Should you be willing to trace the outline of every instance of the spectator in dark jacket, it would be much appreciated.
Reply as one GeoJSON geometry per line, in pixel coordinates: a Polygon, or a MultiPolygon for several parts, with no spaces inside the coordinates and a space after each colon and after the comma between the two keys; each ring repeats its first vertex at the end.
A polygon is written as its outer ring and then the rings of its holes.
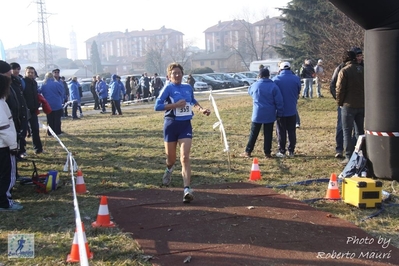
{"type": "MultiPolygon", "coordinates": [[[[25,71],[25,75],[24,79],[26,86],[23,92],[24,97],[28,108],[30,112],[30,117],[28,121],[30,126],[33,147],[36,154],[42,153],[43,151],[42,145],[39,133],[39,129],[38,118],[37,113],[39,108],[38,93],[38,85],[36,81],[35,71],[34,67],[28,66],[25,71]]],[[[21,134],[26,135],[26,131],[21,134]]]]}
{"type": "Polygon", "coordinates": [[[130,80],[131,82],[131,78],[129,75],[126,79],[125,83],[125,87],[126,93],[124,96],[124,100],[130,101],[131,99],[130,97],[132,89],[131,87],[130,80]]]}
{"type": "Polygon", "coordinates": [[[193,75],[189,74],[187,79],[187,83],[190,84],[194,91],[194,85],[196,81],[195,81],[194,77],[191,76],[193,75]]]}
{"type": "Polygon", "coordinates": [[[357,63],[356,54],[352,51],[346,51],[347,57],[345,65],[338,74],[338,77],[336,85],[336,100],[339,107],[341,107],[341,113],[345,154],[345,158],[342,162],[343,164],[347,164],[354,150],[354,146],[352,140],[351,140],[353,128],[355,129],[355,135],[357,139],[359,135],[364,135],[364,118],[365,112],[364,105],[365,107],[364,82],[364,71],[363,66],[357,63]],[[354,122],[356,126],[354,128],[354,122]]]}
{"type": "Polygon", "coordinates": [[[301,73],[300,74],[304,81],[304,89],[303,91],[302,98],[313,98],[313,79],[315,76],[314,68],[312,64],[310,59],[306,59],[301,69],[301,73]]]}
{"type": "Polygon", "coordinates": [[[100,108],[99,99],[98,95],[96,91],[96,86],[97,80],[96,76],[93,76],[92,79],[92,81],[90,85],[90,90],[93,96],[94,102],[94,107],[93,109],[95,110],[99,110],[100,108]]]}
{"type": "Polygon", "coordinates": [[[16,99],[16,103],[18,107],[18,117],[14,117],[14,112],[13,115],[13,120],[18,119],[19,125],[17,132],[18,139],[19,145],[19,158],[23,158],[27,156],[26,149],[26,134],[28,126],[28,121],[30,113],[26,104],[25,97],[24,99],[23,91],[25,86],[25,82],[23,80],[22,76],[19,75],[20,69],[20,65],[14,62],[10,63],[11,69],[11,92],[15,95],[16,99]]]}

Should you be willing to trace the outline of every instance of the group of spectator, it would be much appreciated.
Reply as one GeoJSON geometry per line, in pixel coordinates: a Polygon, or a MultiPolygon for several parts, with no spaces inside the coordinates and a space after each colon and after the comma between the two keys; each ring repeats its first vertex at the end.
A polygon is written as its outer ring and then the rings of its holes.
{"type": "MultiPolygon", "coordinates": [[[[301,89],[300,79],[291,70],[289,62],[284,62],[279,65],[280,71],[273,79],[269,79],[270,74],[268,69],[260,68],[259,80],[249,87],[248,91],[253,99],[252,121],[249,139],[244,152],[240,156],[245,157],[250,157],[260,130],[263,125],[264,141],[264,153],[267,158],[271,158],[271,148],[273,128],[275,121],[278,141],[278,151],[274,156],[284,158],[288,149],[288,156],[293,157],[296,143],[296,130],[300,125],[300,120],[297,108],[297,102],[301,89]],[[288,148],[285,148],[288,137],[288,148]]],[[[363,54],[360,48],[355,47],[343,53],[342,60],[333,73],[330,85],[330,91],[337,103],[336,146],[335,158],[344,158],[341,164],[347,164],[352,156],[357,138],[364,133],[364,83],[363,54]]],[[[324,97],[321,91],[322,81],[324,75],[323,62],[320,58],[316,66],[312,65],[311,60],[306,59],[298,75],[303,79],[304,87],[301,98],[313,98],[313,91],[312,86],[314,79],[317,87],[317,97],[324,97]]]]}
{"type": "Polygon", "coordinates": [[[261,128],[263,125],[264,145],[263,150],[266,158],[271,158],[272,139],[274,123],[276,122],[278,141],[278,151],[275,156],[281,158],[286,157],[286,152],[288,148],[288,157],[294,157],[296,142],[297,102],[301,89],[301,83],[299,78],[292,70],[289,62],[282,62],[279,67],[280,69],[279,74],[270,80],[270,71],[266,68],[260,69],[259,75],[259,79],[248,88],[248,93],[253,99],[252,121],[249,139],[244,152],[240,155],[243,157],[251,157],[258,136],[261,128]],[[288,135],[288,147],[286,147],[287,139],[288,135]]]}
{"type": "Polygon", "coordinates": [[[17,160],[22,160],[27,156],[26,149],[26,137],[29,130],[35,154],[39,154],[43,152],[43,148],[39,134],[39,127],[37,115],[40,103],[43,99],[39,97],[38,86],[36,81],[37,73],[33,67],[27,67],[25,70],[25,76],[20,75],[21,68],[19,64],[15,62],[8,64],[7,62],[0,60],[0,144],[0,211],[7,210],[19,210],[24,207],[12,199],[11,190],[15,183],[18,176],[17,164],[17,160]]]}

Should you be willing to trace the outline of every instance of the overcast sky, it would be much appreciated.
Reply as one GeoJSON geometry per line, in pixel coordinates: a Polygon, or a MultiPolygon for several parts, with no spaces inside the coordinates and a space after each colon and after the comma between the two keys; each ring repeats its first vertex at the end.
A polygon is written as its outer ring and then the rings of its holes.
{"type": "MultiPolygon", "coordinates": [[[[234,19],[244,19],[250,22],[255,22],[268,16],[276,16],[280,14],[275,7],[285,7],[290,0],[237,0],[223,1],[211,0],[171,2],[158,0],[138,1],[114,0],[110,1],[98,0],[70,0],[66,1],[54,0],[42,0],[45,4],[47,13],[48,28],[51,44],[70,49],[70,34],[72,30],[77,34],[78,54],[80,59],[86,58],[84,42],[99,33],[111,31],[153,30],[161,28],[162,26],[182,32],[185,40],[191,42],[200,48],[205,48],[204,31],[220,21],[226,21],[234,19]]],[[[17,0],[9,3],[10,7],[3,11],[0,17],[0,38],[6,50],[12,48],[38,41],[39,37],[38,24],[38,0],[17,0]]]]}

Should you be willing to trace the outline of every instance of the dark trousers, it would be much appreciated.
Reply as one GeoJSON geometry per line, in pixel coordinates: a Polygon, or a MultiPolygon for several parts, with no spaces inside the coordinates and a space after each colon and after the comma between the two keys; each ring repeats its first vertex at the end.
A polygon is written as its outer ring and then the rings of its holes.
{"type": "Polygon", "coordinates": [[[120,116],[121,115],[122,115],[121,107],[120,102],[120,100],[111,100],[112,114],[113,115],[117,114],[116,113],[116,110],[120,116]]]}
{"type": "Polygon", "coordinates": [[[299,113],[297,110],[296,117],[296,124],[300,125],[301,124],[300,119],[299,113]]]}
{"type": "Polygon", "coordinates": [[[159,88],[155,89],[154,88],[154,93],[153,95],[156,99],[158,97],[161,89],[159,88]]]}
{"type": "MultiPolygon", "coordinates": [[[[337,109],[337,115],[336,134],[336,153],[342,153],[344,150],[344,142],[343,137],[342,120],[341,109],[339,106],[337,109]]],[[[355,144],[356,146],[357,137],[356,139],[355,133],[357,129],[356,123],[354,123],[354,127],[351,133],[351,140],[354,146],[355,144]]]]}
{"type": "Polygon", "coordinates": [[[102,98],[100,99],[100,103],[102,111],[102,112],[106,112],[106,110],[107,98],[102,98]]]}
{"type": "Polygon", "coordinates": [[[143,98],[145,99],[144,102],[148,102],[148,99],[147,99],[149,96],[150,95],[149,88],[145,87],[143,89],[143,98]]]}
{"type": "MultiPolygon", "coordinates": [[[[54,110],[49,114],[47,114],[47,124],[51,127],[55,134],[59,135],[62,131],[61,130],[61,118],[63,114],[63,109],[58,109],[60,110],[54,110]]],[[[48,131],[48,135],[52,135],[49,133],[48,131]]]]}
{"type": "Polygon", "coordinates": [[[364,116],[365,112],[364,108],[352,108],[343,106],[341,109],[343,137],[344,146],[345,150],[345,155],[349,160],[354,150],[354,143],[352,139],[352,134],[353,128],[355,131],[355,138],[357,139],[359,135],[364,135],[364,116]]]}
{"type": "MultiPolygon", "coordinates": [[[[38,117],[36,113],[37,112],[31,112],[31,117],[28,122],[29,122],[32,141],[33,147],[35,152],[42,152],[43,150],[39,132],[39,128],[38,117]]],[[[22,136],[26,136],[27,131],[26,129],[22,132],[22,136]]]]}
{"type": "Polygon", "coordinates": [[[94,109],[96,110],[100,109],[100,103],[98,95],[96,93],[92,93],[94,101],[94,109]]]}
{"type": "Polygon", "coordinates": [[[8,147],[0,148],[0,162],[1,160],[0,169],[0,208],[9,208],[12,204],[10,191],[15,183],[16,178],[15,173],[15,169],[16,165],[15,156],[10,155],[10,151],[8,147]]]}
{"type": "Polygon", "coordinates": [[[67,101],[64,103],[63,115],[62,113],[63,118],[64,117],[68,117],[68,111],[67,108],[68,110],[68,105],[66,104],[65,103],[69,102],[67,101]]]}
{"type": "Polygon", "coordinates": [[[18,133],[18,137],[17,137],[19,145],[19,154],[25,153],[26,151],[26,138],[28,127],[28,120],[22,119],[21,120],[21,130],[19,135],[18,133]]]}
{"type": "Polygon", "coordinates": [[[263,150],[264,148],[264,154],[269,154],[271,153],[272,141],[273,127],[274,123],[263,123],[265,124],[252,122],[251,127],[251,129],[248,143],[245,150],[247,153],[251,153],[253,150],[262,125],[263,125],[264,145],[263,150]]]}
{"type": "Polygon", "coordinates": [[[77,114],[78,106],[78,102],[77,100],[73,100],[72,107],[72,118],[78,118],[77,114]]]}
{"type": "Polygon", "coordinates": [[[289,152],[294,152],[296,144],[296,113],[295,115],[286,117],[282,117],[278,120],[277,121],[277,128],[276,126],[277,132],[279,151],[284,155],[286,151],[287,133],[289,142],[288,149],[289,152]]]}

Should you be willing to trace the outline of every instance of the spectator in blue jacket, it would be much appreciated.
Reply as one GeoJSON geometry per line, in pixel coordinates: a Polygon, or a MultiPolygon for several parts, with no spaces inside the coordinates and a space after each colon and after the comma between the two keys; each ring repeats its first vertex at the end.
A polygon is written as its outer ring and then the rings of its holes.
{"type": "Polygon", "coordinates": [[[291,70],[289,62],[284,62],[280,64],[280,74],[273,78],[273,80],[280,89],[282,96],[284,104],[284,110],[281,118],[277,120],[277,130],[279,151],[276,153],[276,157],[282,158],[285,157],[286,149],[286,145],[287,135],[288,133],[289,144],[288,146],[289,156],[293,158],[296,144],[296,130],[297,108],[297,102],[300,94],[301,88],[301,84],[300,80],[291,70]]]}
{"type": "MultiPolygon", "coordinates": [[[[47,114],[47,124],[51,127],[55,134],[59,135],[62,134],[61,127],[61,118],[63,114],[63,106],[65,94],[65,90],[62,84],[56,81],[55,80],[53,74],[49,72],[45,74],[45,78],[42,86],[41,87],[41,92],[43,96],[51,107],[52,111],[50,114],[47,114]]],[[[52,135],[49,133],[48,131],[48,135],[52,135]]]]}
{"type": "Polygon", "coordinates": [[[267,68],[260,69],[259,79],[248,88],[248,93],[253,99],[253,106],[251,130],[248,142],[244,153],[240,154],[243,157],[250,157],[253,150],[262,125],[263,125],[264,147],[263,147],[266,158],[272,158],[271,153],[273,129],[274,122],[276,121],[276,117],[282,117],[284,108],[283,98],[279,88],[277,86],[273,81],[269,79],[270,73],[267,68]]]}
{"type": "Polygon", "coordinates": [[[110,87],[110,94],[112,110],[112,115],[116,115],[116,110],[120,116],[122,113],[120,103],[122,98],[126,93],[123,83],[120,81],[120,77],[118,75],[114,74],[111,76],[112,80],[110,87]]]}
{"type": "Polygon", "coordinates": [[[72,119],[74,120],[81,119],[77,116],[77,112],[78,106],[80,103],[81,99],[79,91],[79,86],[80,86],[77,80],[77,77],[73,77],[71,81],[68,85],[70,98],[69,99],[72,103],[72,119]]]}
{"type": "Polygon", "coordinates": [[[100,75],[97,75],[97,81],[98,81],[96,85],[96,91],[98,95],[100,102],[100,104],[102,111],[99,113],[103,113],[102,114],[106,112],[106,106],[108,95],[108,88],[107,84],[103,80],[100,75]]]}

